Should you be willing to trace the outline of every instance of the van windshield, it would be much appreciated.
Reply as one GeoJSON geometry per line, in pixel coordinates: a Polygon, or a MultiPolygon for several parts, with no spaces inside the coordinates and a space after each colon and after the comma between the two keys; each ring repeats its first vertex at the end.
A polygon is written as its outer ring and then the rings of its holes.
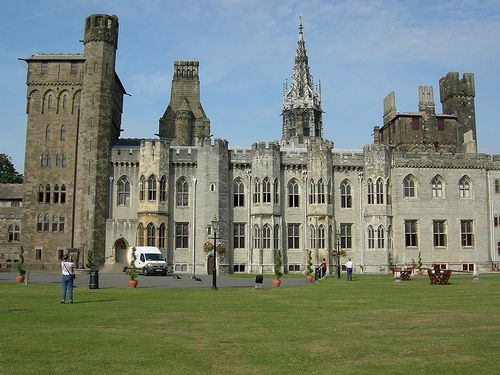
{"type": "Polygon", "coordinates": [[[146,260],[155,261],[163,261],[164,259],[162,255],[163,254],[159,254],[147,253],[145,254],[146,260]]]}

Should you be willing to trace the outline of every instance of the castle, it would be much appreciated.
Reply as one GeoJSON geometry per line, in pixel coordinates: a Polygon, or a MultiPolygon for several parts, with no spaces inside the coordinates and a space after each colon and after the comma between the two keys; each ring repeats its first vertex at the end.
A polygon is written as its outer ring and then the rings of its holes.
{"type": "Polygon", "coordinates": [[[355,272],[387,272],[389,256],[397,264],[415,263],[420,256],[425,266],[435,262],[446,268],[461,270],[497,270],[500,253],[500,157],[477,153],[473,74],[448,73],[439,82],[442,113],[436,112],[432,86],[419,86],[419,112],[397,112],[394,92],[383,100],[383,124],[374,128],[374,142],[357,151],[340,151],[324,137],[320,87],[315,86],[310,72],[302,24],[300,24],[291,86],[284,89],[282,141],[256,143],[247,148],[231,148],[225,139],[211,139],[210,122],[200,102],[200,69],[198,61],[174,61],[170,102],[159,121],[158,138],[120,139],[124,88],[115,70],[119,22],[115,15],[93,14],[86,18],[82,54],[37,54],[27,58],[27,130],[21,240],[30,269],[56,270],[64,253],[70,251],[83,263],[89,252],[100,267],[126,263],[126,251],[131,246],[148,245],[160,248],[173,272],[204,274],[213,272],[215,261],[222,272],[271,273],[278,250],[283,251],[284,272],[304,272],[309,252],[316,266],[326,257],[331,271],[335,262],[330,249],[342,247],[355,264],[355,272]],[[220,223],[217,235],[225,244],[226,252],[216,260],[203,250],[203,243],[212,239],[210,224],[215,216],[220,223]]]}

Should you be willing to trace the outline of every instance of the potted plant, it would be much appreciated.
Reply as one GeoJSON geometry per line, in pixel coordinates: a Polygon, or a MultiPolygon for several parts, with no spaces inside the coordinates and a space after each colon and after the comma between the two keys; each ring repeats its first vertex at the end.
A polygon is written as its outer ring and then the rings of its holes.
{"type": "Polygon", "coordinates": [[[313,272],[312,265],[312,256],[311,251],[308,251],[308,255],[306,273],[306,277],[307,281],[312,282],[313,278],[312,273],[313,272]]]}
{"type": "Polygon", "coordinates": [[[128,268],[127,273],[129,277],[129,282],[128,280],[129,287],[134,288],[136,288],[138,283],[137,277],[137,273],[135,267],[135,262],[137,258],[136,255],[136,250],[134,246],[131,253],[131,255],[130,268],[128,268]]]}
{"type": "Polygon", "coordinates": [[[282,267],[282,251],[278,250],[275,261],[274,268],[275,279],[271,280],[274,287],[279,287],[281,283],[281,277],[283,276],[282,267]]]}
{"type": "Polygon", "coordinates": [[[422,263],[421,254],[419,251],[418,258],[417,266],[418,268],[418,275],[421,276],[422,274],[422,263]]]}
{"type": "Polygon", "coordinates": [[[25,280],[25,274],[26,272],[24,268],[24,254],[23,256],[24,251],[22,246],[21,245],[20,251],[18,265],[17,263],[18,274],[16,277],[16,282],[21,283],[23,283],[25,280]]]}

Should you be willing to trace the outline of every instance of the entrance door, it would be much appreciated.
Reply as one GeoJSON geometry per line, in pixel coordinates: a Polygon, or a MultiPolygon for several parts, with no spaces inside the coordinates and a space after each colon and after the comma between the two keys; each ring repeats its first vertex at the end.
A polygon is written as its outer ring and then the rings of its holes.
{"type": "Polygon", "coordinates": [[[209,275],[213,275],[214,270],[215,266],[214,262],[215,258],[214,259],[213,255],[209,255],[207,261],[207,274],[209,275]]]}
{"type": "Polygon", "coordinates": [[[124,266],[128,266],[127,259],[127,245],[124,239],[120,239],[115,242],[115,259],[116,263],[120,263],[124,266]]]}

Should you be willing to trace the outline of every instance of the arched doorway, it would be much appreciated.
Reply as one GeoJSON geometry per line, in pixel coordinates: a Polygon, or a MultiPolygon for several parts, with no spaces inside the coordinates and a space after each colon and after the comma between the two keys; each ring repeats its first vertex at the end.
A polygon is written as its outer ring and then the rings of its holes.
{"type": "Polygon", "coordinates": [[[120,263],[124,266],[128,266],[127,253],[128,243],[122,238],[121,238],[116,241],[114,246],[115,252],[115,261],[116,263],[120,263]]]}
{"type": "Polygon", "coordinates": [[[215,266],[214,261],[215,259],[213,255],[209,255],[207,259],[207,274],[209,275],[213,275],[213,273],[215,266]]]}

